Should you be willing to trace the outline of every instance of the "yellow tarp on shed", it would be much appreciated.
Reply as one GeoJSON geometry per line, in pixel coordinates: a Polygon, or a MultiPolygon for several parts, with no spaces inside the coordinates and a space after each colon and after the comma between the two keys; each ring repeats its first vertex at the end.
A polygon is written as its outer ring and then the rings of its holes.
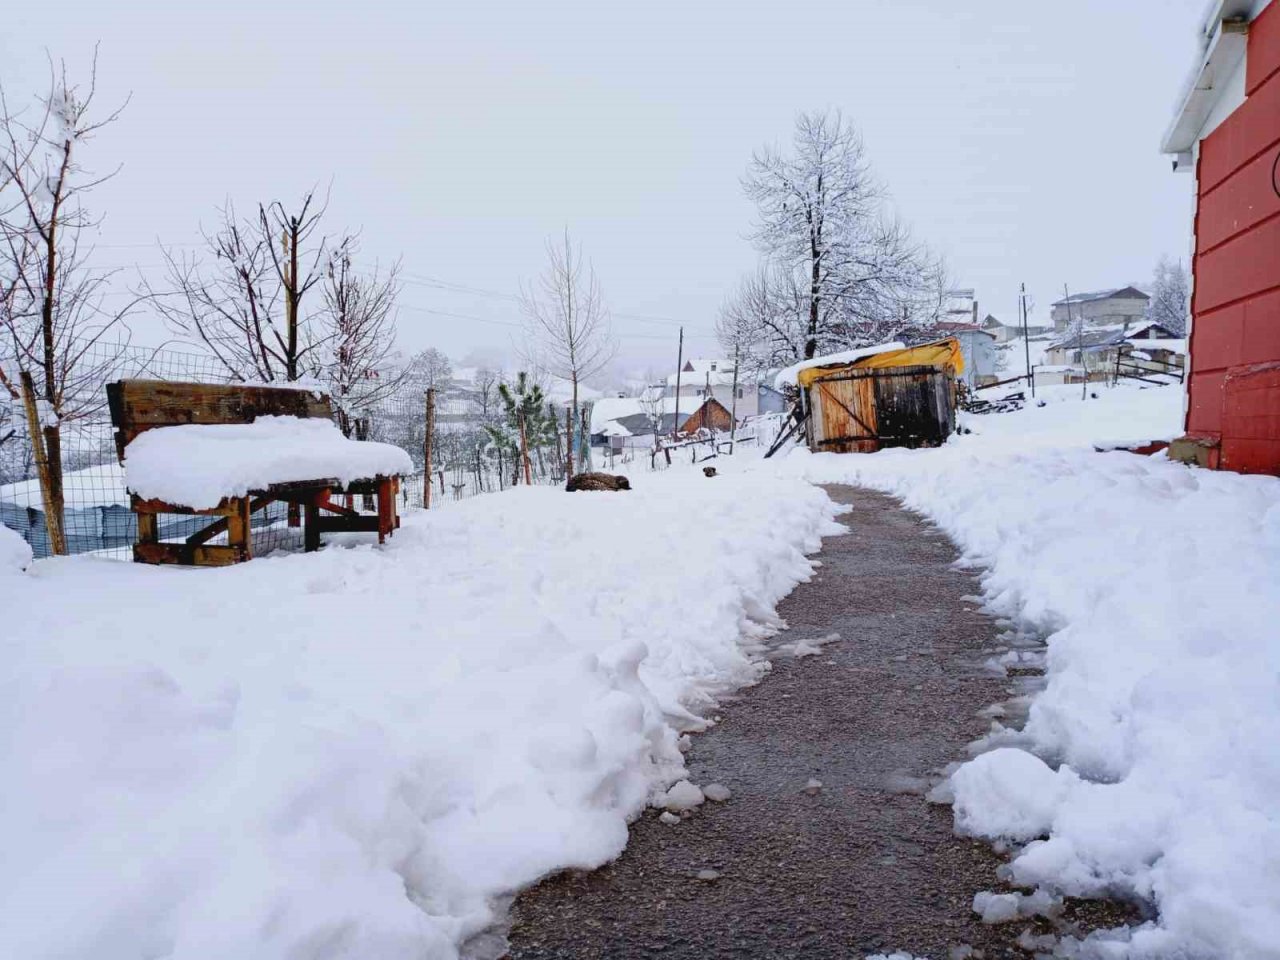
{"type": "Polygon", "coordinates": [[[822,377],[843,369],[858,369],[885,368],[922,365],[951,368],[953,374],[963,373],[964,367],[962,349],[958,340],[953,338],[938,341],[907,348],[875,354],[850,362],[832,364],[804,369],[796,375],[797,384],[804,389],[822,377]]]}

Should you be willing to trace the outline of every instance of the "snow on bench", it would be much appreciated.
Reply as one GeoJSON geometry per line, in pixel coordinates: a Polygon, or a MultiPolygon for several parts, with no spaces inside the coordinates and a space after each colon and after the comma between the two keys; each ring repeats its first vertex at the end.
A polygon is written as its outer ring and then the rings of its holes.
{"type": "Polygon", "coordinates": [[[130,505],[138,520],[134,559],[141,562],[216,565],[241,562],[252,558],[251,516],[280,501],[289,505],[289,526],[303,526],[305,550],[318,550],[322,533],[376,532],[381,543],[399,526],[396,504],[400,476],[413,470],[406,452],[392,445],[349,440],[333,425],[331,399],[320,390],[241,384],[212,384],[123,379],[106,386],[118,453],[131,494],[130,505]],[[209,515],[219,518],[176,543],[160,536],[159,516],[172,513],[209,515]],[[354,495],[376,502],[376,515],[364,514],[354,508],[354,495]],[[345,507],[332,498],[345,493],[345,507]]]}
{"type": "Polygon", "coordinates": [[[342,487],[363,479],[412,473],[413,465],[405,450],[390,444],[347,439],[330,420],[289,416],[265,416],[251,423],[193,424],[154,428],[138,435],[125,447],[124,464],[128,488],[138,496],[197,509],[211,509],[229,497],[240,497],[275,486],[329,480],[342,487]]]}

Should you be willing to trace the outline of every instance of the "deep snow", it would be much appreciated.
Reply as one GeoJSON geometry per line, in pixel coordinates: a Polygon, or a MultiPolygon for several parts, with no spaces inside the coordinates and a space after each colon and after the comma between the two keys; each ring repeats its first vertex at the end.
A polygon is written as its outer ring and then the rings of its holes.
{"type": "Polygon", "coordinates": [[[1113,957],[1280,957],[1280,479],[1210,473],[1106,448],[1173,437],[1181,420],[1178,390],[1099,389],[1085,403],[1078,386],[1041,390],[1046,406],[962,420],[972,432],[935,451],[721,458],[713,481],[694,469],[632,474],[635,492],[613,495],[521,489],[410,517],[392,542],[267,558],[226,570],[161,569],[82,558],[34,562],[0,538],[0,598],[7,611],[0,643],[0,761],[5,769],[0,954],[27,957],[445,957],[492,920],[492,900],[558,867],[602,864],[624,846],[627,820],[647,805],[687,800],[677,734],[700,724],[720,691],[754,681],[766,667],[744,652],[777,626],[772,606],[812,569],[805,557],[833,527],[831,501],[803,480],[861,483],[893,493],[944,528],[982,573],[987,607],[1048,639],[1047,688],[1035,698],[1024,735],[963,765],[952,778],[958,830],[1017,843],[1011,878],[1055,892],[1135,894],[1158,905],[1159,921],[1093,945],[1113,957]]]}
{"type": "Polygon", "coordinates": [[[988,609],[1048,638],[1047,688],[1034,699],[1022,744],[985,753],[959,769],[953,777],[957,829],[985,837],[1029,841],[1012,862],[1012,879],[1073,894],[1133,894],[1159,906],[1159,922],[1144,926],[1107,956],[1250,958],[1280,957],[1280,644],[1280,479],[1203,471],[1149,456],[1092,449],[1171,437],[1179,433],[1181,396],[1176,387],[1145,390],[1097,387],[1098,398],[1082,402],[1078,386],[1048,390],[1048,406],[963,420],[974,432],[933,451],[887,451],[870,456],[792,454],[777,468],[820,481],[855,482],[889,492],[937,523],[961,547],[966,562],[981,567],[988,609]]]}
{"type": "Polygon", "coordinates": [[[452,957],[458,944],[493,921],[492,899],[560,867],[599,865],[621,852],[629,820],[684,776],[678,733],[699,726],[719,691],[755,681],[767,667],[743,649],[777,627],[772,607],[812,570],[806,556],[834,526],[829,498],[800,479],[764,474],[708,480],[692,470],[639,480],[631,493],[570,494],[527,487],[410,517],[387,546],[330,547],[316,554],[269,557],[227,569],[171,569],[84,558],[39,561],[20,574],[17,557],[0,560],[5,629],[0,644],[0,768],[5,772],[0,823],[0,957],[376,959],[452,957]]]}

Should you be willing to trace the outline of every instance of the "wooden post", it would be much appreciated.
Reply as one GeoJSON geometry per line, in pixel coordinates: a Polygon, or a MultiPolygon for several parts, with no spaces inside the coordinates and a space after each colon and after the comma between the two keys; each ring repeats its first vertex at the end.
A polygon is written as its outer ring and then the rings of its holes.
{"type": "Polygon", "coordinates": [[[731,417],[730,444],[729,449],[731,456],[734,452],[735,447],[737,422],[736,415],[736,406],[739,378],[738,368],[739,364],[740,346],[735,342],[734,363],[734,372],[731,390],[731,417]]]}
{"type": "Polygon", "coordinates": [[[565,467],[566,481],[571,480],[573,476],[573,467],[574,463],[573,448],[573,413],[572,406],[566,410],[566,448],[565,467]]]}
{"type": "Polygon", "coordinates": [[[238,550],[241,559],[246,560],[250,559],[252,555],[251,543],[250,506],[250,499],[246,496],[231,501],[232,512],[228,516],[228,531],[227,535],[228,545],[238,550]]]}
{"type": "Polygon", "coordinates": [[[429,509],[431,499],[432,445],[435,422],[435,387],[429,387],[426,392],[424,455],[423,504],[424,509],[429,509]]]}
{"type": "Polygon", "coordinates": [[[20,372],[25,413],[36,462],[44,510],[46,530],[49,538],[51,554],[56,555],[67,555],[67,550],[63,525],[63,515],[54,493],[52,468],[48,456],[37,407],[34,383],[29,370],[20,372]]]}
{"type": "Polygon", "coordinates": [[[676,437],[679,425],[679,415],[680,397],[681,377],[683,362],[683,327],[681,326],[679,330],[678,362],[676,380],[674,414],[671,435],[674,440],[676,437]]]}

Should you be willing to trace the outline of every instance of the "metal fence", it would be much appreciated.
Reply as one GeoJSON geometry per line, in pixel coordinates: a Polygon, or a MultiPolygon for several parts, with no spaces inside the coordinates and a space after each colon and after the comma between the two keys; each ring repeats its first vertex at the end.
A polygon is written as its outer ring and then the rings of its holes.
{"type": "MultiPolygon", "coordinates": [[[[234,379],[210,356],[169,346],[152,349],[99,342],[86,348],[79,362],[94,372],[94,382],[69,408],[62,421],[64,528],[68,552],[129,560],[136,537],[136,519],[130,508],[124,473],[118,461],[105,391],[106,384],[119,379],[143,378],[183,382],[228,383],[234,379]]],[[[21,404],[0,395],[0,522],[26,539],[38,558],[51,553],[41,492],[21,404]]],[[[452,422],[436,426],[432,504],[433,508],[511,485],[514,464],[496,452],[478,423],[452,422]]],[[[422,504],[424,483],[425,391],[421,384],[408,382],[359,411],[357,426],[359,437],[401,445],[414,461],[415,473],[402,479],[402,510],[422,504]]],[[[301,529],[291,525],[285,505],[274,504],[252,516],[254,554],[302,548],[301,529]]],[[[184,539],[214,521],[210,517],[162,514],[159,531],[161,539],[184,539]]],[[[551,483],[560,478],[557,470],[544,454],[533,461],[534,482],[551,483]]],[[[360,497],[352,505],[361,508],[360,497]]]]}
{"type": "MultiPolygon", "coordinates": [[[[67,404],[62,423],[64,530],[69,552],[129,560],[137,529],[123,470],[118,461],[104,387],[118,379],[143,378],[181,382],[230,383],[235,379],[211,356],[169,345],[154,349],[96,342],[84,350],[79,362],[94,373],[80,396],[67,404]]],[[[438,392],[430,480],[432,509],[524,482],[524,470],[514,449],[514,436],[499,414],[478,415],[474,397],[456,384],[438,392]]],[[[18,532],[41,558],[51,553],[35,460],[21,406],[0,390],[0,524],[18,532]]],[[[408,452],[415,472],[401,480],[402,511],[421,506],[428,477],[424,460],[426,432],[426,384],[407,380],[347,416],[356,437],[395,444],[408,452]]],[[[727,452],[725,437],[697,437],[659,443],[659,450],[638,449],[619,454],[600,449],[578,453],[579,470],[594,468],[627,472],[662,470],[673,464],[695,463],[727,452]]],[[[301,529],[291,524],[284,504],[274,504],[252,515],[254,555],[302,548],[301,529]]],[[[564,424],[560,422],[553,435],[530,450],[530,471],[534,484],[558,484],[564,481],[564,424]]],[[[214,521],[207,516],[161,515],[159,534],[162,540],[185,539],[214,521]]],[[[777,425],[762,416],[758,424],[739,430],[738,446],[757,444],[757,433],[769,440],[777,425]]],[[[358,497],[351,503],[357,510],[364,506],[358,497]]]]}

